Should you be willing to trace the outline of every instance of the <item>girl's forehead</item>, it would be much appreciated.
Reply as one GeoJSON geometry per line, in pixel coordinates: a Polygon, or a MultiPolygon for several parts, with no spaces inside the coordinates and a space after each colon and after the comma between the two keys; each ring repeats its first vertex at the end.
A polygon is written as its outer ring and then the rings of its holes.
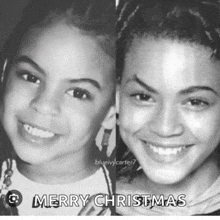
{"type": "Polygon", "coordinates": [[[101,51],[99,47],[98,40],[98,39],[89,35],[87,35],[79,29],[73,26],[68,25],[65,23],[65,19],[60,21],[52,24],[52,25],[45,27],[39,27],[33,28],[28,32],[26,36],[22,42],[23,42],[20,47],[22,50],[32,48],[41,51],[46,47],[45,50],[51,48],[50,52],[55,50],[59,50],[61,52],[68,48],[72,48],[67,52],[74,52],[79,49],[84,45],[83,49],[87,48],[85,47],[90,47],[90,50],[88,50],[88,55],[102,52],[101,51]],[[81,45],[79,46],[77,48],[77,45],[81,45]]]}
{"type": "Polygon", "coordinates": [[[63,20],[51,26],[46,28],[36,28],[31,30],[24,39],[17,56],[28,56],[41,66],[50,72],[56,71],[61,73],[65,70],[69,70],[69,74],[80,72],[84,72],[95,73],[94,77],[98,77],[102,78],[107,76],[109,78],[108,74],[113,67],[114,63],[113,59],[105,53],[98,41],[95,37],[86,35],[81,32],[82,31],[72,26],[68,26],[63,20]]]}

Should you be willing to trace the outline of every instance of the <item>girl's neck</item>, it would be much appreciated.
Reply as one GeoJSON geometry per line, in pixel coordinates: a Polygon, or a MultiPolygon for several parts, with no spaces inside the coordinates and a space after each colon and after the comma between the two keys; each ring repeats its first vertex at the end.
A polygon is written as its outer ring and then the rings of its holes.
{"type": "Polygon", "coordinates": [[[153,182],[149,179],[143,174],[142,179],[142,184],[143,182],[148,193],[149,193],[150,190],[150,193],[158,195],[163,195],[167,196],[172,195],[176,197],[174,198],[178,197],[178,195],[182,194],[186,195],[186,199],[188,202],[192,200],[206,191],[216,180],[219,177],[220,173],[219,168],[216,162],[214,162],[211,158],[202,165],[195,171],[188,175],[185,179],[178,183],[170,185],[164,185],[153,182]]]}
{"type": "Polygon", "coordinates": [[[90,147],[93,148],[85,153],[80,151],[75,153],[66,155],[63,157],[58,158],[52,161],[39,164],[30,164],[23,161],[19,159],[17,161],[17,167],[20,173],[32,181],[41,183],[46,184],[66,184],[76,182],[85,178],[93,174],[98,170],[99,166],[95,165],[95,156],[92,152],[92,149],[94,153],[94,147],[90,147]]]}

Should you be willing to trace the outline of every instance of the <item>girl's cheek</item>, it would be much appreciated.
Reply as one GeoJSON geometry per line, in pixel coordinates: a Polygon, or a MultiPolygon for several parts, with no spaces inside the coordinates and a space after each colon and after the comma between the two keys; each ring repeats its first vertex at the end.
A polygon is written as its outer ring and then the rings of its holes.
{"type": "Polygon", "coordinates": [[[11,105],[17,105],[15,106],[21,105],[25,102],[30,101],[31,97],[35,97],[34,96],[36,92],[33,88],[32,90],[31,87],[21,83],[21,82],[14,77],[10,78],[9,79],[6,86],[5,97],[5,102],[11,105]]]}
{"type": "Polygon", "coordinates": [[[6,85],[6,89],[5,93],[6,95],[10,93],[15,93],[16,91],[19,92],[21,88],[20,89],[21,85],[21,84],[17,78],[14,72],[13,72],[9,73],[9,74],[6,85]]]}

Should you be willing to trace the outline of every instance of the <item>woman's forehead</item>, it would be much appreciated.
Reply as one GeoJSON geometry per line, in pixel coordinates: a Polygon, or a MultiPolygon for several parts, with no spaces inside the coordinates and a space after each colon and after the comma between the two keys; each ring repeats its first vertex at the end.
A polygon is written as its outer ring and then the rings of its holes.
{"type": "Polygon", "coordinates": [[[179,40],[173,40],[165,38],[153,38],[151,37],[147,38],[135,38],[126,56],[126,61],[131,61],[135,59],[134,64],[148,64],[149,68],[153,64],[158,66],[165,65],[169,65],[169,68],[175,67],[178,68],[184,68],[188,66],[186,64],[196,65],[198,63],[203,64],[205,60],[205,62],[210,64],[217,65],[218,63],[216,60],[212,59],[212,50],[201,45],[194,43],[178,41],[179,40]]]}
{"type": "Polygon", "coordinates": [[[124,80],[131,79],[136,75],[142,78],[146,82],[150,83],[156,87],[160,88],[166,85],[169,88],[174,87],[170,84],[176,84],[177,89],[183,87],[193,86],[197,84],[207,84],[216,88],[220,86],[220,64],[215,60],[210,59],[212,54],[210,50],[204,47],[199,45],[163,39],[137,39],[132,45],[130,51],[126,54],[125,65],[123,75],[124,80]]]}

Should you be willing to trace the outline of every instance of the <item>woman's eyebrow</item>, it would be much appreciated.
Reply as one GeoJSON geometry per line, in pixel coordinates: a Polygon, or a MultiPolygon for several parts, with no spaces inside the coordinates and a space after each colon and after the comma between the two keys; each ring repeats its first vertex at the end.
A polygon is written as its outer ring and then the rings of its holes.
{"type": "Polygon", "coordinates": [[[127,80],[126,83],[126,84],[133,81],[138,83],[140,86],[145,87],[143,88],[150,92],[156,94],[158,94],[158,91],[153,88],[152,87],[148,85],[139,78],[138,78],[136,74],[133,76],[133,78],[127,80]]]}
{"type": "Polygon", "coordinates": [[[215,90],[210,87],[206,86],[193,86],[189,87],[180,91],[179,92],[180,95],[185,95],[190,94],[196,92],[205,90],[206,91],[210,91],[214,93],[218,96],[220,95],[215,91],[215,90]]]}
{"type": "Polygon", "coordinates": [[[15,65],[17,63],[26,63],[30,65],[34,68],[39,72],[40,72],[45,75],[45,71],[35,62],[27,56],[19,56],[21,57],[17,57],[14,61],[15,65]]]}

